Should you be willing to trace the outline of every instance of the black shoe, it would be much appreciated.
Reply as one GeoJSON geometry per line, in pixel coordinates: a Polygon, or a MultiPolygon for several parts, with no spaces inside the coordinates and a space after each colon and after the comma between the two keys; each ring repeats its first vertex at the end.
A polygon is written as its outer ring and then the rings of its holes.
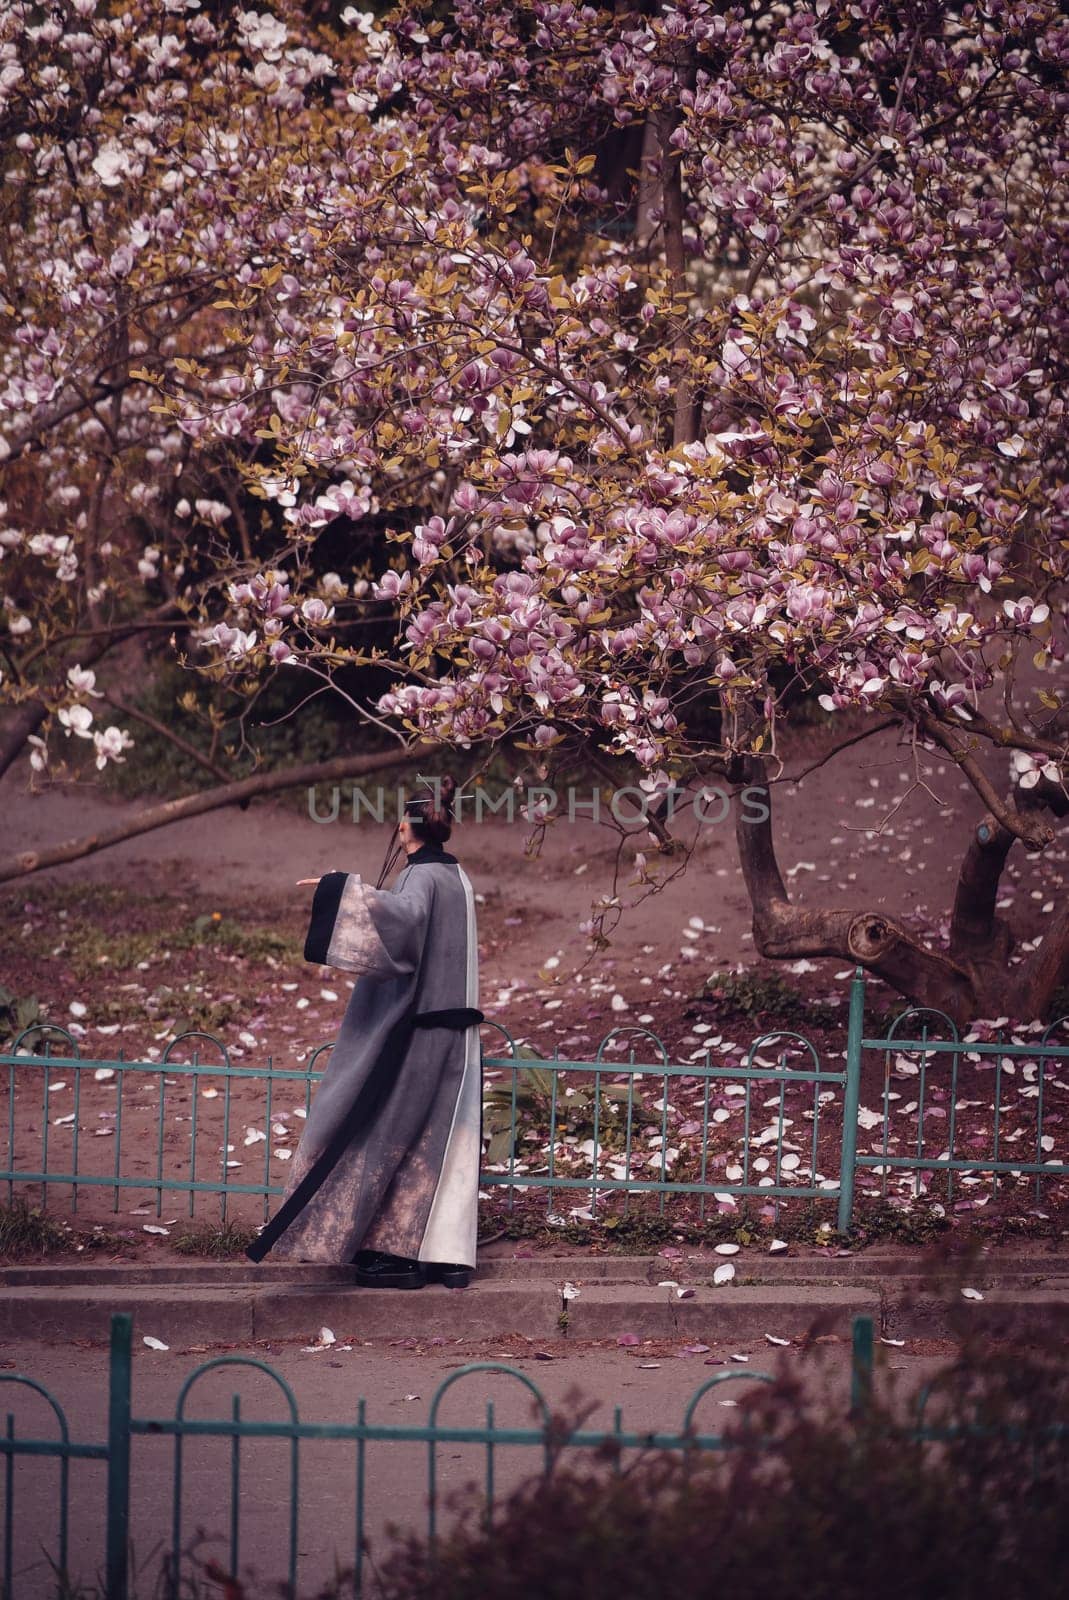
{"type": "Polygon", "coordinates": [[[386,1259],[394,1259],[385,1256],[381,1251],[362,1249],[357,1251],[350,1264],[360,1267],[367,1267],[378,1261],[386,1259]]]}
{"type": "Polygon", "coordinates": [[[473,1269],[463,1265],[443,1263],[433,1263],[428,1266],[429,1281],[439,1283],[450,1288],[466,1288],[470,1282],[473,1269]]]}
{"type": "Polygon", "coordinates": [[[418,1261],[387,1255],[382,1255],[365,1265],[358,1265],[355,1275],[355,1284],[365,1287],[408,1289],[418,1289],[424,1287],[428,1280],[426,1267],[418,1261]]]}

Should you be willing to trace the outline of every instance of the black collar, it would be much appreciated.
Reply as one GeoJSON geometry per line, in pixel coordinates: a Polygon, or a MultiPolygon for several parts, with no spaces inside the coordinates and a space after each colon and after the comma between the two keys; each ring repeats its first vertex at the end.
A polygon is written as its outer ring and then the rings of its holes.
{"type": "Polygon", "coordinates": [[[407,856],[406,866],[417,864],[459,864],[458,858],[443,850],[440,846],[432,844],[422,844],[418,850],[407,856]]]}

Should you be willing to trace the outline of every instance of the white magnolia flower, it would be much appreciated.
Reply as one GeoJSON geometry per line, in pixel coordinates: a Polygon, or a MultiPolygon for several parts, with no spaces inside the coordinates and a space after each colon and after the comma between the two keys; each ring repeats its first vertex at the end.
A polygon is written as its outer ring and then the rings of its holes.
{"type": "Polygon", "coordinates": [[[1060,769],[1057,762],[1042,755],[1017,749],[1011,753],[1011,781],[1016,782],[1020,788],[1027,790],[1036,787],[1042,778],[1057,784],[1061,781],[1060,769]]]}
{"type": "Polygon", "coordinates": [[[195,501],[195,509],[199,517],[204,521],[218,526],[231,517],[231,508],[224,503],[216,500],[202,498],[195,501]]]}
{"type": "Polygon", "coordinates": [[[95,670],[81,668],[79,664],[68,669],[67,680],[71,688],[78,694],[96,697],[101,697],[101,692],[95,689],[95,670]]]}
{"type": "Polygon", "coordinates": [[[1008,599],[1003,601],[1003,611],[1010,621],[1021,625],[1040,624],[1048,619],[1050,615],[1049,607],[1044,603],[1036,603],[1028,595],[1015,600],[1008,599]]]}
{"type": "Polygon", "coordinates": [[[728,372],[736,372],[747,364],[750,359],[749,340],[746,345],[739,341],[729,338],[724,341],[721,356],[721,363],[728,372]]]}
{"type": "Polygon", "coordinates": [[[248,48],[260,54],[268,61],[279,60],[288,38],[288,33],[284,24],[269,14],[246,11],[239,14],[238,26],[248,48]]]}
{"type": "Polygon", "coordinates": [[[143,554],[137,564],[137,570],[140,577],[146,581],[157,577],[160,557],[160,549],[153,545],[149,545],[144,548],[143,554]]]}
{"type": "Polygon", "coordinates": [[[93,737],[96,753],[96,768],[103,769],[109,760],[120,762],[124,760],[123,751],[131,747],[133,742],[128,732],[113,725],[102,731],[95,731],[93,737]]]}
{"type": "Polygon", "coordinates": [[[257,635],[255,631],[246,632],[240,629],[233,629],[222,623],[217,623],[207,637],[208,641],[225,650],[229,659],[236,660],[248,654],[256,647],[257,635]]]}
{"type": "Polygon", "coordinates": [[[58,720],[65,729],[68,735],[73,733],[80,737],[91,738],[91,725],[93,721],[93,712],[87,706],[76,704],[69,707],[61,708],[58,713],[58,720]]]}
{"type": "Polygon", "coordinates": [[[120,144],[113,140],[108,140],[101,148],[91,165],[105,187],[118,187],[132,170],[129,154],[120,144]]]}

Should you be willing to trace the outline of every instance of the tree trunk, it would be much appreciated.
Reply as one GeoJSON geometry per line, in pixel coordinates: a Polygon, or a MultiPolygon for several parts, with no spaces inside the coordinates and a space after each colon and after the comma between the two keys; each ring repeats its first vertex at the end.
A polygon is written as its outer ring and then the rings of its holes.
{"type": "MultiPolygon", "coordinates": [[[[1052,920],[1052,925],[1044,937],[1039,950],[1034,953],[1025,967],[1018,969],[1020,988],[1032,1016],[1043,1017],[1049,1015],[1059,990],[1069,991],[1069,906],[1064,906],[1052,920]]],[[[1057,1008],[1062,1014],[1069,1013],[1069,1006],[1063,996],[1057,1008]]]]}
{"type": "Polygon", "coordinates": [[[955,958],[970,959],[989,951],[1005,960],[1012,945],[1012,934],[1007,924],[994,913],[1000,878],[1015,836],[988,813],[977,826],[961,866],[950,928],[950,951],[955,958]]]}
{"type": "Polygon", "coordinates": [[[773,836],[772,793],[766,786],[764,763],[756,756],[744,756],[732,762],[731,778],[742,786],[764,790],[767,815],[763,821],[752,821],[741,807],[736,812],[736,834],[744,878],[751,901],[755,947],[767,959],[831,956],[865,967],[915,1004],[945,1012],[959,1027],[979,1016],[1019,1010],[1023,998],[1032,1007],[1069,978],[1069,910],[1045,942],[1046,960],[1032,971],[1007,966],[1012,938],[1006,925],[993,914],[1000,871],[1014,836],[988,818],[977,829],[964,859],[955,907],[954,933],[949,954],[929,947],[900,922],[882,912],[800,907],[792,904],[777,863],[773,836]]]}

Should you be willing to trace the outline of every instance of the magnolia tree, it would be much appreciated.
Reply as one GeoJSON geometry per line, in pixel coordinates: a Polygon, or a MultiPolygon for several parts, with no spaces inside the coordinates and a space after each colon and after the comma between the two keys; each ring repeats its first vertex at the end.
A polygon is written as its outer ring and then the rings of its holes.
{"type": "MultiPolygon", "coordinates": [[[[290,258],[290,228],[278,211],[292,149],[314,150],[338,68],[301,12],[284,23],[268,15],[183,0],[136,0],[129,6],[70,0],[44,7],[15,2],[0,9],[0,206],[0,687],[0,774],[26,752],[38,785],[54,771],[121,763],[144,723],[219,784],[208,792],[151,807],[94,838],[16,857],[2,867],[5,877],[68,858],[187,813],[296,782],[368,769],[364,756],[239,779],[220,742],[221,698],[212,703],[213,737],[202,749],[123,693],[157,639],[187,653],[194,631],[225,586],[280,558],[281,518],[246,493],[242,471],[260,449],[255,430],[271,416],[269,396],[242,402],[246,331],[235,337],[216,301],[278,276],[290,258]],[[175,425],[142,373],[145,362],[161,363],[232,404],[216,413],[210,443],[175,425]]],[[[342,585],[320,562],[319,580],[342,585]]]]}
{"type": "MultiPolygon", "coordinates": [[[[1013,845],[1042,852],[1069,804],[1062,694],[1069,515],[1064,388],[1069,341],[1069,27],[1055,3],[714,5],[698,0],[609,9],[550,3],[402,7],[382,18],[348,8],[313,24],[301,11],[219,12],[171,0],[163,7],[57,7],[56,71],[69,73],[77,11],[93,40],[110,30],[88,114],[72,130],[25,28],[12,34],[0,81],[26,123],[8,178],[22,208],[23,297],[66,275],[54,322],[37,312],[18,322],[4,404],[48,463],[48,490],[71,507],[39,603],[55,606],[73,550],[100,537],[90,499],[136,494],[167,513],[157,546],[203,670],[251,687],[277,671],[328,684],[353,667],[392,671],[396,686],[354,712],[399,739],[471,749],[473,765],[501,745],[525,748],[546,776],[578,754],[637,763],[664,820],[671,789],[710,771],[768,794],[765,806],[739,809],[738,840],[759,950],[768,957],[845,956],[953,1016],[1041,1010],[1069,976],[1069,907],[1011,972],[1012,930],[995,914],[999,877],[1013,845]],[[775,859],[772,810],[785,721],[801,698],[816,698],[849,735],[894,723],[911,760],[932,752],[958,767],[986,812],[961,849],[961,872],[945,947],[858,905],[793,906],[775,859]],[[221,510],[177,516],[173,486],[214,471],[221,510]],[[364,629],[387,613],[395,643],[369,650],[364,629]],[[344,572],[323,569],[340,535],[350,550],[344,572]]],[[[38,699],[70,724],[94,710],[68,672],[66,689],[38,699]]],[[[9,655],[19,696],[22,617],[9,595],[9,655]]],[[[114,616],[138,594],[125,541],[114,616]]]]}

